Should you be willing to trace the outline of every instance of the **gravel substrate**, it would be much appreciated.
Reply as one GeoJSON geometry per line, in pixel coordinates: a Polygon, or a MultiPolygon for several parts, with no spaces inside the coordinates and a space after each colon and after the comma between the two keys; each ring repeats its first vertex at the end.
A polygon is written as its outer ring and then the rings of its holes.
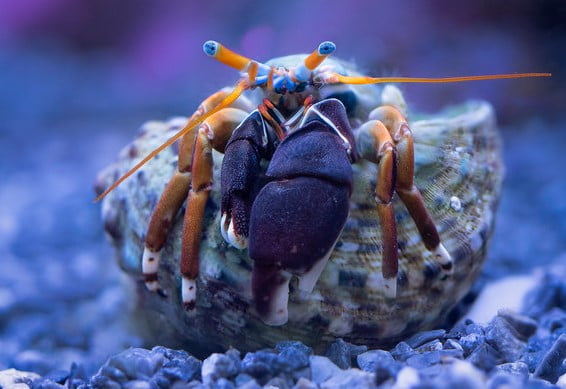
{"type": "Polygon", "coordinates": [[[449,330],[440,329],[418,333],[389,350],[369,350],[364,346],[350,344],[339,339],[330,346],[325,355],[314,355],[312,349],[297,341],[279,342],[274,349],[265,349],[243,355],[236,349],[231,349],[223,354],[212,354],[202,361],[183,351],[157,346],[152,349],[130,348],[111,357],[93,374],[87,374],[84,366],[73,363],[69,371],[56,370],[42,376],[9,370],[0,372],[0,386],[11,388],[6,383],[14,376],[13,382],[25,383],[33,388],[125,388],[129,389],[158,388],[332,388],[502,388],[539,388],[566,387],[566,267],[558,266],[540,277],[538,285],[525,296],[523,312],[519,313],[503,309],[486,324],[476,323],[469,319],[463,320],[449,330]]]}

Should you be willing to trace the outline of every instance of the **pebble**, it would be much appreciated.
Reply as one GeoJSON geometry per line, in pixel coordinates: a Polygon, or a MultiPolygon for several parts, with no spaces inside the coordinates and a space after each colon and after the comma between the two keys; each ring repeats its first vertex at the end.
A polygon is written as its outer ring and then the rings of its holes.
{"type": "Polygon", "coordinates": [[[513,328],[518,339],[523,341],[527,341],[532,335],[534,335],[538,327],[538,323],[533,319],[527,316],[521,315],[512,311],[508,309],[500,309],[497,315],[502,318],[513,328]]]}
{"type": "Polygon", "coordinates": [[[481,334],[471,333],[460,338],[459,343],[463,349],[465,357],[467,356],[477,348],[481,344],[485,343],[485,336],[481,334]]]}
{"type": "Polygon", "coordinates": [[[510,362],[518,360],[522,356],[525,351],[526,343],[518,339],[515,335],[512,329],[506,320],[499,316],[495,316],[490,322],[486,328],[485,335],[486,342],[495,348],[499,353],[504,362],[510,362]]]}
{"type": "Polygon", "coordinates": [[[327,357],[314,355],[309,358],[311,371],[311,380],[315,383],[319,385],[335,375],[340,373],[342,370],[327,357]]]}
{"type": "Polygon", "coordinates": [[[329,359],[333,361],[337,366],[343,369],[350,368],[358,355],[368,350],[367,346],[360,346],[349,343],[344,341],[343,339],[339,338],[329,346],[326,355],[329,359]]]}
{"type": "Polygon", "coordinates": [[[399,389],[409,389],[418,386],[420,379],[419,374],[417,370],[408,366],[404,366],[400,371],[397,377],[394,388],[399,389]]]}
{"type": "Polygon", "coordinates": [[[375,388],[375,378],[374,374],[362,371],[356,368],[352,368],[344,371],[340,374],[332,377],[320,385],[320,389],[348,389],[352,388],[361,389],[371,389],[375,388]]]}
{"type": "Polygon", "coordinates": [[[433,340],[438,340],[442,338],[446,335],[446,331],[443,329],[439,329],[437,330],[425,331],[415,334],[405,341],[410,347],[414,349],[429,342],[433,340]]]}
{"type": "Polygon", "coordinates": [[[566,334],[561,334],[544,357],[534,373],[534,376],[544,379],[552,383],[556,382],[560,376],[566,373],[566,334]]]}
{"type": "Polygon", "coordinates": [[[486,372],[490,371],[498,364],[501,359],[499,352],[487,343],[482,343],[465,359],[471,363],[478,368],[486,372]]]}
{"type": "Polygon", "coordinates": [[[202,380],[205,385],[211,384],[215,382],[220,378],[231,378],[236,376],[240,370],[240,362],[239,358],[236,359],[224,354],[214,353],[203,361],[201,371],[202,380]]]}
{"type": "Polygon", "coordinates": [[[270,350],[261,350],[254,353],[247,353],[241,363],[241,371],[255,378],[259,383],[263,384],[269,380],[275,373],[278,360],[278,354],[270,350]]]}
{"type": "Polygon", "coordinates": [[[313,354],[313,352],[311,348],[298,341],[284,341],[276,344],[275,349],[279,351],[278,362],[281,370],[287,372],[291,372],[308,366],[309,362],[309,356],[313,354]]]}
{"type": "Polygon", "coordinates": [[[410,357],[416,354],[414,350],[405,342],[399,342],[391,352],[392,356],[397,360],[401,362],[405,361],[410,357]]]}
{"type": "Polygon", "coordinates": [[[313,382],[303,377],[301,377],[293,387],[292,389],[318,389],[318,385],[313,382]]]}
{"type": "Polygon", "coordinates": [[[41,377],[37,374],[32,372],[21,371],[11,368],[13,369],[9,369],[0,371],[0,388],[21,389],[29,389],[28,384],[41,377]]]}

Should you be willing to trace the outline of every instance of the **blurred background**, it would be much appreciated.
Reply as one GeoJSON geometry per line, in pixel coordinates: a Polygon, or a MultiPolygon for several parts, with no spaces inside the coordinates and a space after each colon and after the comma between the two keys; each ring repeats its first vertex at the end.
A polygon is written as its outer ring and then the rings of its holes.
{"type": "Polygon", "coordinates": [[[336,56],[357,63],[367,75],[435,77],[521,72],[553,72],[551,79],[504,80],[455,84],[401,86],[412,110],[432,112],[467,99],[486,99],[494,104],[505,139],[507,174],[496,234],[486,272],[487,280],[530,271],[534,267],[566,259],[565,129],[566,3],[562,0],[392,1],[349,1],[328,0],[272,2],[245,0],[237,2],[212,1],[204,2],[141,0],[0,0],[0,368],[15,367],[47,374],[59,368],[68,369],[73,361],[88,369],[111,353],[139,343],[120,322],[124,301],[112,252],[103,236],[98,204],[93,204],[92,184],[98,171],[113,161],[119,150],[134,137],[143,121],[191,114],[201,100],[219,88],[236,82],[237,73],[202,54],[202,43],[212,38],[247,56],[263,61],[276,56],[312,51],[324,39],[337,43],[336,56]]]}

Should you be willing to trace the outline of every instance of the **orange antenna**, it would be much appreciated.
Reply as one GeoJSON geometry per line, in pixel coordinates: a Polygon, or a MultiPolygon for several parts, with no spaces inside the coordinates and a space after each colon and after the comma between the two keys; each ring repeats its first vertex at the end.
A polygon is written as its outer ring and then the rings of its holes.
{"type": "Polygon", "coordinates": [[[357,84],[368,84],[391,83],[442,83],[459,82],[484,80],[507,79],[511,79],[535,77],[550,77],[552,73],[524,73],[502,74],[491,75],[469,76],[456,77],[434,78],[395,77],[379,77],[379,78],[363,76],[356,77],[348,76],[344,76],[333,72],[326,80],[327,82],[332,83],[357,84]]]}
{"type": "Polygon", "coordinates": [[[215,113],[231,104],[249,87],[247,81],[245,80],[240,81],[234,90],[217,105],[209,111],[200,116],[188,121],[188,122],[183,128],[161,145],[155,149],[145,157],[132,168],[124,174],[107,189],[95,199],[95,203],[101,200],[111,192],[125,180],[158,154],[172,144],[177,140],[195,128],[201,123],[215,113]]]}

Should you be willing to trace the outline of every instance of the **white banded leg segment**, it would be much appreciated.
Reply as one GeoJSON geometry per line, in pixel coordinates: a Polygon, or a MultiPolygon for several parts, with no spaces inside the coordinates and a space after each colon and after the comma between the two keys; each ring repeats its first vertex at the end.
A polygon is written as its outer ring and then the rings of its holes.
{"type": "Polygon", "coordinates": [[[386,297],[391,298],[395,298],[397,295],[397,277],[385,278],[384,276],[383,281],[383,292],[386,297]]]}
{"type": "Polygon", "coordinates": [[[436,249],[431,250],[431,252],[435,261],[440,267],[443,273],[448,274],[448,275],[453,274],[454,267],[452,258],[441,242],[436,249]]]}
{"type": "Polygon", "coordinates": [[[289,288],[289,283],[292,275],[282,271],[281,273],[285,273],[283,282],[274,287],[270,303],[271,307],[267,316],[263,318],[265,324],[273,326],[279,326],[288,322],[288,310],[289,288]]]}
{"type": "Polygon", "coordinates": [[[302,292],[310,294],[313,290],[319,278],[327,263],[329,258],[334,250],[335,245],[338,240],[336,240],[329,251],[306,272],[303,274],[297,276],[298,280],[298,289],[302,292]]]}
{"type": "Polygon", "coordinates": [[[195,279],[190,279],[184,276],[182,278],[181,291],[182,301],[184,306],[186,310],[193,310],[196,305],[196,299],[197,287],[195,279]]]}
{"type": "Polygon", "coordinates": [[[145,284],[148,290],[155,292],[159,291],[158,272],[161,255],[161,251],[153,251],[145,246],[142,258],[142,272],[144,276],[145,284]]]}

